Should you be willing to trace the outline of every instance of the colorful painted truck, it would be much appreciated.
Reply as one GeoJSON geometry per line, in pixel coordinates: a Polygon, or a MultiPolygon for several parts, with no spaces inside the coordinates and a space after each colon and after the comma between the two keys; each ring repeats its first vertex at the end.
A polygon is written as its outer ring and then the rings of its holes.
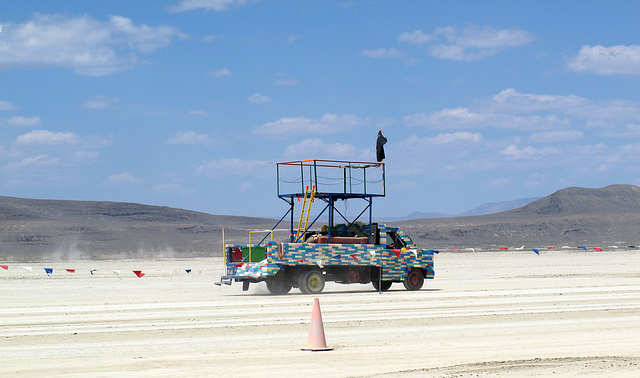
{"type": "MultiPolygon", "coordinates": [[[[376,290],[387,291],[394,282],[402,282],[407,290],[420,290],[425,280],[434,278],[434,250],[420,249],[408,235],[396,228],[372,222],[372,199],[385,196],[384,163],[355,162],[322,160],[305,160],[277,164],[278,178],[278,196],[289,204],[289,209],[272,230],[250,232],[248,244],[225,244],[223,255],[227,272],[216,285],[242,282],[245,292],[251,283],[266,282],[267,289],[274,294],[288,293],[293,288],[298,288],[302,293],[313,294],[319,293],[324,289],[326,281],[348,284],[352,283],[371,284],[376,290]],[[364,200],[363,209],[355,219],[350,221],[336,206],[336,201],[364,200]],[[287,242],[273,242],[273,230],[290,215],[290,236],[287,242]],[[325,205],[310,224],[311,209],[314,202],[320,202],[325,205]],[[293,216],[295,202],[301,202],[302,208],[296,231],[293,216]],[[325,212],[330,220],[319,229],[312,231],[312,227],[325,212]],[[264,237],[256,244],[250,243],[254,233],[265,233],[264,237]],[[333,226],[336,214],[342,217],[345,223],[333,226]],[[368,211],[370,221],[366,223],[357,220],[368,211]],[[321,190],[330,185],[339,187],[329,191],[321,190]],[[290,184],[294,185],[294,190],[282,191],[290,184]],[[372,169],[379,170],[380,175],[370,175],[372,169]]],[[[345,204],[344,214],[349,206],[345,204]]]]}

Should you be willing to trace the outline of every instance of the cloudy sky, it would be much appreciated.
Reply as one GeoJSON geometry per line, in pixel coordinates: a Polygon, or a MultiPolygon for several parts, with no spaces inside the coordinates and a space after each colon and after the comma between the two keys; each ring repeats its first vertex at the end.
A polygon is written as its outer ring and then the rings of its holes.
{"type": "Polygon", "coordinates": [[[569,186],[601,187],[613,184],[640,184],[640,2],[632,1],[347,1],[277,0],[37,1],[3,0],[0,4],[0,195],[31,198],[123,201],[184,208],[216,214],[279,216],[287,207],[276,196],[275,162],[306,159],[375,160],[375,138],[380,128],[387,138],[387,197],[376,202],[375,216],[400,216],[416,211],[458,213],[488,202],[543,196],[569,186]]]}

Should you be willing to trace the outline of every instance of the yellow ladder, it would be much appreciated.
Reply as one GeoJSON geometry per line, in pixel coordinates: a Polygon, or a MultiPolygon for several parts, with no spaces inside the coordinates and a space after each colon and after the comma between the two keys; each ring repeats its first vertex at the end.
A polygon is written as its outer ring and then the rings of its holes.
{"type": "Polygon", "coordinates": [[[315,196],[315,185],[313,185],[311,190],[309,190],[309,186],[306,186],[304,197],[303,204],[295,240],[297,242],[300,237],[301,237],[303,232],[307,229],[310,212],[311,205],[314,200],[315,196]]]}

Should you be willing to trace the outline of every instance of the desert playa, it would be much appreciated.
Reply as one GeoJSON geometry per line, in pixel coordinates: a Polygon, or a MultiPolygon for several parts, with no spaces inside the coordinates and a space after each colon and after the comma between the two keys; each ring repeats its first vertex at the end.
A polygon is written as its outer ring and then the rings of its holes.
{"type": "Polygon", "coordinates": [[[238,284],[219,287],[212,285],[222,273],[221,258],[146,260],[58,261],[8,264],[8,270],[0,269],[0,375],[30,376],[204,376],[456,376],[587,376],[636,377],[640,372],[640,254],[637,250],[606,249],[602,251],[566,250],[541,251],[539,256],[530,251],[470,252],[443,252],[436,256],[436,279],[427,281],[422,291],[408,292],[399,283],[381,295],[369,285],[341,285],[330,282],[319,297],[327,345],[335,349],[327,352],[300,351],[306,346],[314,296],[300,294],[295,288],[288,295],[270,296],[263,284],[253,286],[245,293],[238,284]],[[137,277],[132,270],[141,270],[145,276],[137,277]],[[53,275],[45,274],[44,268],[53,268],[53,275]]]}

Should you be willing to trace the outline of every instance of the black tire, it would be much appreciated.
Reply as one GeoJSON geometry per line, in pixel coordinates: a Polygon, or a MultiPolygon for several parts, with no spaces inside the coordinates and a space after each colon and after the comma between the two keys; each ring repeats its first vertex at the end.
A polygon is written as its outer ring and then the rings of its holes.
{"type": "Polygon", "coordinates": [[[325,280],[324,276],[321,271],[315,270],[311,270],[300,274],[298,281],[298,285],[301,292],[307,294],[317,294],[321,292],[324,288],[325,284],[325,280]]]}
{"type": "Polygon", "coordinates": [[[382,281],[375,280],[371,282],[376,291],[388,291],[392,285],[393,281],[384,280],[382,281]]]}
{"type": "Polygon", "coordinates": [[[309,294],[309,292],[306,285],[305,277],[308,272],[309,271],[303,271],[298,277],[297,281],[299,290],[304,294],[309,294]]]}
{"type": "Polygon", "coordinates": [[[291,285],[285,283],[285,274],[282,270],[274,276],[266,281],[267,287],[270,293],[275,294],[284,294],[288,293],[291,289],[291,285]]]}
{"type": "Polygon", "coordinates": [[[424,283],[424,276],[422,272],[418,269],[412,269],[407,276],[403,282],[406,289],[410,291],[420,290],[424,283]]]}

